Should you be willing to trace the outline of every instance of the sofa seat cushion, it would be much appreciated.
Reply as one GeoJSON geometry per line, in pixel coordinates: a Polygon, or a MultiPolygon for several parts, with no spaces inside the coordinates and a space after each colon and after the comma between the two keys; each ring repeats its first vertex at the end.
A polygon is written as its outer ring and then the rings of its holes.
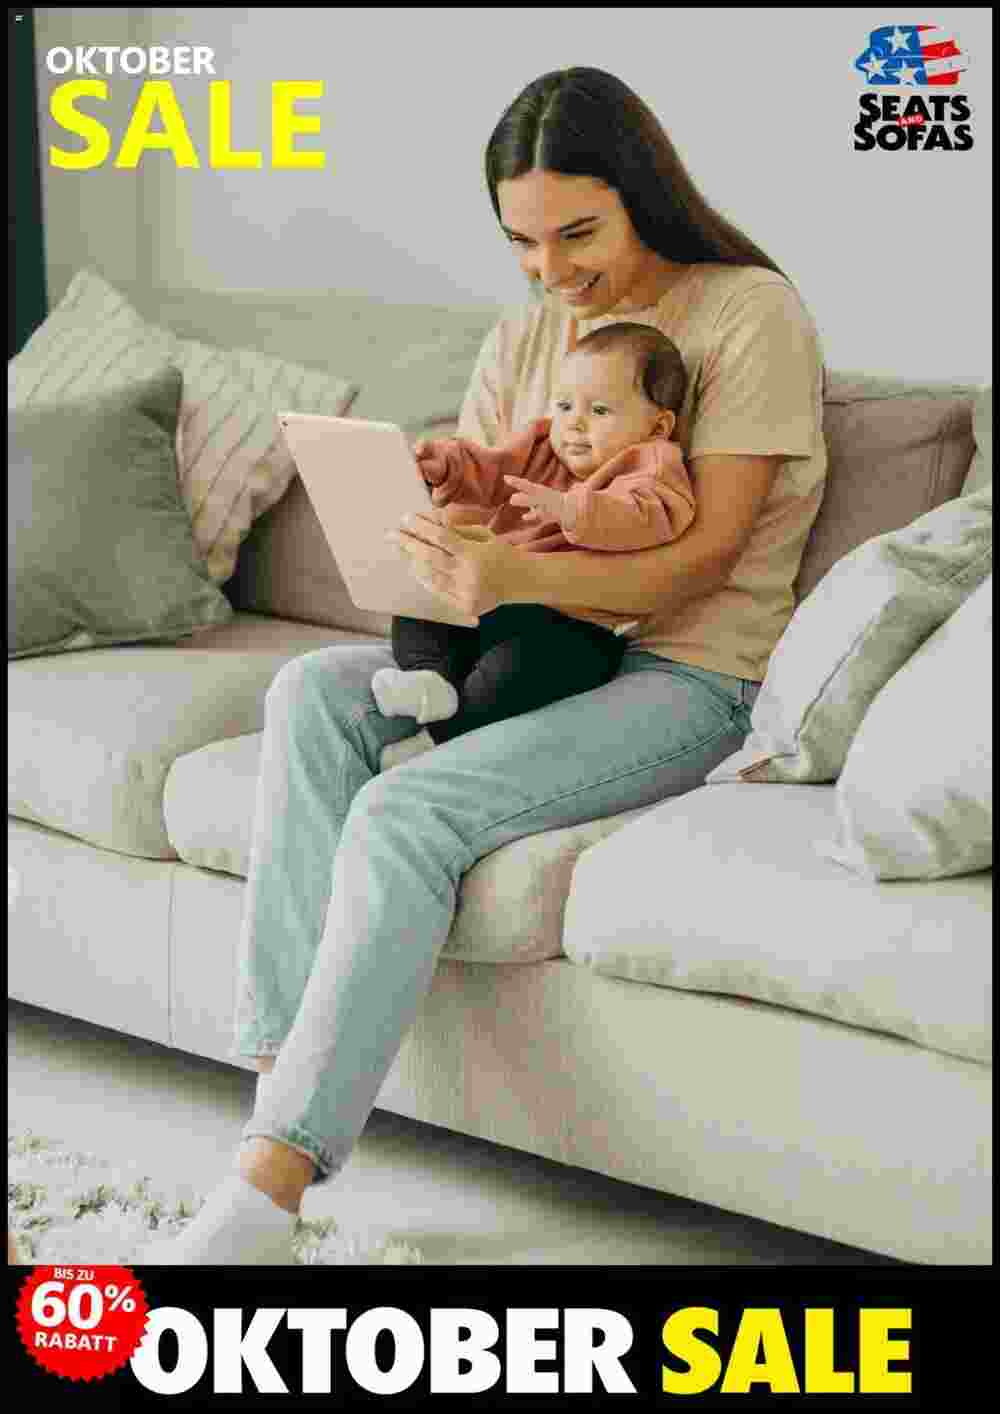
{"type": "Polygon", "coordinates": [[[177,859],[163,820],[163,785],[173,760],[208,743],[261,730],[266,690],[281,667],[296,656],[358,635],[250,614],[237,614],[232,621],[175,644],[121,646],[16,660],[8,668],[9,813],[123,854],[156,859],[177,859]]]}
{"type": "MultiPolygon", "coordinates": [[[[461,960],[487,963],[539,961],[560,956],[563,910],[573,869],[581,852],[646,812],[640,809],[558,830],[548,831],[513,841],[481,859],[462,879],[455,921],[444,954],[461,960]]],[[[183,861],[197,867],[247,878],[262,734],[258,732],[233,739],[214,742],[173,761],[164,791],[164,815],[171,844],[183,861]]]]}
{"type": "Polygon", "coordinates": [[[564,949],[571,960],[603,974],[680,989],[753,998],[908,1039],[922,1046],[988,1064],[991,1057],[991,873],[987,871],[943,880],[875,882],[855,875],[819,853],[816,846],[836,828],[836,788],[828,785],[772,785],[758,792],[735,784],[708,786],[666,802],[582,855],[574,872],[565,912],[564,949]]]}

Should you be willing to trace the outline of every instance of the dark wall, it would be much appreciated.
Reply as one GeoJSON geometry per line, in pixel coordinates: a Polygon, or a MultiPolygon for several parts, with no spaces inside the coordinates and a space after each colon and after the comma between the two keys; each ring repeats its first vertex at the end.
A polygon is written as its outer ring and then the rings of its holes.
{"type": "Polygon", "coordinates": [[[8,279],[9,283],[8,358],[16,354],[47,313],[38,125],[36,103],[34,9],[8,9],[8,279]]]}

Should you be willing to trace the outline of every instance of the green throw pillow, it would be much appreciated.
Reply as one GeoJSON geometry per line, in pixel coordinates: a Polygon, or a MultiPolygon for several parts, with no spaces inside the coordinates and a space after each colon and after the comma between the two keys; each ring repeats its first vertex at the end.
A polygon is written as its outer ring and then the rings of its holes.
{"type": "Polygon", "coordinates": [[[178,486],[175,443],[182,374],[169,363],[156,373],[110,391],[10,409],[8,425],[8,656],[12,658],[75,649],[180,638],[231,619],[232,607],[212,581],[194,543],[190,521],[178,486]]]}

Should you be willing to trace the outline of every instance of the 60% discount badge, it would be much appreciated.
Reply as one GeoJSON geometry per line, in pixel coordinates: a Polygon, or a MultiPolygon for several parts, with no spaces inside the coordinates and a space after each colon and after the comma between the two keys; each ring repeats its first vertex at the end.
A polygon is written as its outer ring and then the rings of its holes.
{"type": "Polygon", "coordinates": [[[90,1267],[37,1266],[21,1288],[17,1309],[17,1322],[21,1339],[29,1353],[44,1370],[75,1380],[91,1380],[112,1373],[127,1363],[144,1337],[148,1308],[144,1292],[134,1274],[126,1267],[105,1265],[90,1267]]]}

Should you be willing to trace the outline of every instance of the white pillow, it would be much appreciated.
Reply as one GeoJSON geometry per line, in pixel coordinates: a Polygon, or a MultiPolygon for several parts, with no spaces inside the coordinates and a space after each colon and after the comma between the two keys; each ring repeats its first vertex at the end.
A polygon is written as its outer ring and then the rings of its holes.
{"type": "Polygon", "coordinates": [[[819,852],[869,879],[936,879],[987,869],[992,863],[992,575],[886,684],[870,707],[851,746],[836,789],[840,833],[836,843],[818,845],[819,852]]]}
{"type": "Polygon", "coordinates": [[[797,609],[775,649],[751,715],[751,730],[742,747],[707,776],[708,784],[737,781],[796,783],[833,781],[838,777],[852,740],[876,694],[931,632],[947,619],[992,571],[992,486],[941,505],[900,530],[871,539],[838,561],[797,609]]]}
{"type": "Polygon", "coordinates": [[[249,350],[224,350],[175,336],[171,330],[148,324],[121,294],[90,269],[78,271],[60,302],[8,366],[9,403],[13,406],[51,402],[132,382],[145,373],[160,370],[166,357],[182,370],[183,382],[177,438],[178,474],[196,545],[214,582],[221,584],[234,574],[238,550],[254,521],[283,495],[296,471],[285,444],[274,414],[283,409],[344,416],[358,390],[357,385],[333,375],[249,350]]]}

